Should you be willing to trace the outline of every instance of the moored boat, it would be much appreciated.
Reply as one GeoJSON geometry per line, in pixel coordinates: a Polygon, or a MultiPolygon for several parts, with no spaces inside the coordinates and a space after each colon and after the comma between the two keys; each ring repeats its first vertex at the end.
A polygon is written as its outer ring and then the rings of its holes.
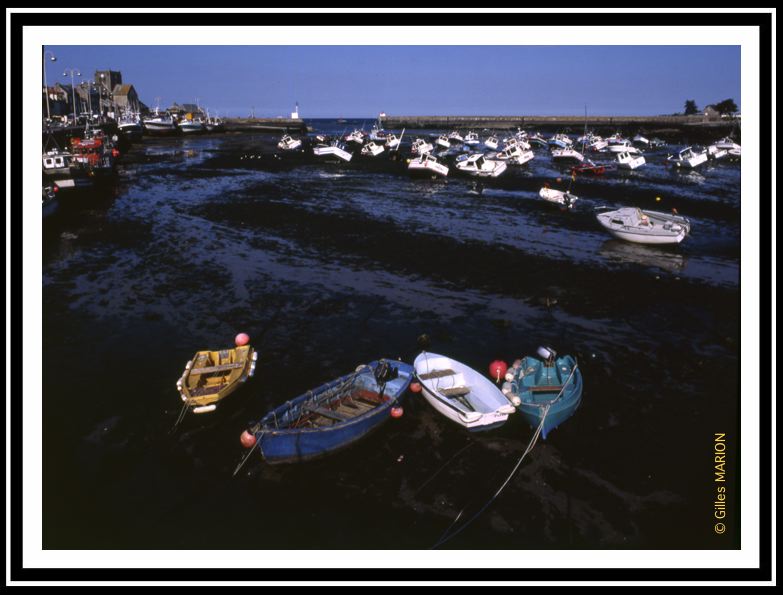
{"type": "Polygon", "coordinates": [[[461,172],[474,177],[497,177],[507,170],[507,164],[503,161],[486,159],[482,153],[476,153],[459,156],[456,161],[456,168],[461,172]]]}
{"type": "Polygon", "coordinates": [[[415,374],[422,387],[422,393],[426,400],[440,413],[471,431],[486,430],[503,424],[515,408],[491,380],[464,364],[446,356],[433,353],[423,352],[414,361],[415,374]]]}
{"type": "Polygon", "coordinates": [[[426,154],[431,153],[434,149],[433,145],[421,138],[416,138],[413,142],[411,146],[411,154],[420,156],[426,154]]]}
{"type": "Polygon", "coordinates": [[[571,168],[572,174],[591,175],[603,175],[606,171],[606,167],[602,164],[598,164],[587,158],[586,160],[571,168]]]}
{"type": "Polygon", "coordinates": [[[436,141],[436,145],[443,148],[448,149],[450,148],[450,144],[449,137],[444,134],[442,134],[437,137],[436,141]]]}
{"type": "Polygon", "coordinates": [[[578,161],[580,162],[584,160],[584,156],[578,151],[574,149],[569,147],[570,148],[557,148],[552,150],[551,154],[553,161],[578,161]]]}
{"type": "Polygon", "coordinates": [[[541,427],[541,435],[545,439],[550,432],[574,414],[582,401],[583,383],[582,374],[574,357],[569,355],[558,357],[556,352],[550,348],[541,347],[536,351],[540,358],[527,356],[518,361],[508,370],[502,392],[514,403],[518,403],[517,408],[519,412],[533,428],[541,427]]]}
{"type": "Polygon", "coordinates": [[[678,215],[640,209],[633,207],[626,207],[597,214],[598,221],[610,234],[619,239],[642,244],[668,245],[680,243],[690,233],[690,222],[684,217],[678,215]]]}
{"type": "Polygon", "coordinates": [[[42,186],[42,217],[46,218],[54,214],[58,210],[59,204],[58,195],[59,189],[55,183],[47,186],[42,186]]]}
{"type": "Polygon", "coordinates": [[[464,136],[463,143],[470,146],[480,144],[479,136],[476,132],[470,131],[464,136]]]}
{"type": "Polygon", "coordinates": [[[547,185],[546,185],[540,189],[539,196],[546,201],[561,205],[569,208],[573,208],[573,206],[578,197],[572,194],[568,191],[563,191],[551,188],[547,185]]]}
{"type": "Polygon", "coordinates": [[[313,147],[314,156],[348,162],[352,160],[352,154],[345,150],[344,146],[336,140],[330,144],[320,143],[313,147]]]}
{"type": "Polygon", "coordinates": [[[280,150],[286,151],[290,151],[299,149],[302,147],[302,143],[301,139],[294,139],[292,136],[285,134],[278,143],[277,146],[280,150]]]}
{"type": "Polygon", "coordinates": [[[435,157],[430,154],[424,154],[410,161],[408,168],[409,173],[413,175],[438,177],[447,177],[449,170],[447,166],[439,162],[435,157]]]}
{"type": "Polygon", "coordinates": [[[385,151],[383,144],[376,144],[375,141],[370,141],[362,147],[361,151],[361,155],[375,157],[379,155],[385,151]]]}
{"type": "Polygon", "coordinates": [[[220,402],[239,388],[249,378],[254,376],[257,354],[250,345],[240,345],[234,348],[215,351],[206,350],[198,351],[192,359],[188,361],[181,377],[177,382],[177,389],[183,402],[196,414],[214,411],[220,402]]]}
{"type": "Polygon", "coordinates": [[[692,169],[708,161],[708,156],[706,151],[694,151],[692,147],[687,147],[680,150],[676,156],[670,155],[667,157],[667,161],[680,168],[690,168],[692,169]]]}
{"type": "Polygon", "coordinates": [[[617,153],[616,158],[618,167],[633,170],[638,168],[646,163],[644,156],[633,156],[627,151],[617,153]]]}
{"type": "Polygon", "coordinates": [[[301,462],[321,457],[353,444],[393,416],[406,393],[413,376],[413,367],[402,362],[382,359],[358,367],[356,371],[319,386],[273,409],[250,427],[246,433],[252,439],[245,445],[258,448],[262,458],[269,464],[301,462]]]}
{"type": "Polygon", "coordinates": [[[498,147],[499,142],[497,137],[493,135],[484,140],[484,144],[488,149],[496,151],[498,147]]]}

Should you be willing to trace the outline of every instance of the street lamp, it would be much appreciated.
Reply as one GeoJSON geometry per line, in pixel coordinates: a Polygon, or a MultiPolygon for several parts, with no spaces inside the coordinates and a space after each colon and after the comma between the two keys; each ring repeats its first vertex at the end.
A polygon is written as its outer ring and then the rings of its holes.
{"type": "Polygon", "coordinates": [[[72,88],[72,96],[74,111],[74,125],[77,121],[76,110],[76,98],[74,80],[74,74],[77,76],[81,76],[80,72],[76,68],[67,69],[63,72],[63,76],[68,76],[69,72],[70,73],[72,88]]]}
{"type": "Polygon", "coordinates": [[[43,68],[44,82],[44,86],[46,97],[47,116],[47,120],[51,120],[50,112],[49,97],[48,86],[46,72],[46,60],[47,54],[50,58],[52,62],[56,61],[56,57],[54,55],[51,51],[45,51],[43,55],[43,68]]]}

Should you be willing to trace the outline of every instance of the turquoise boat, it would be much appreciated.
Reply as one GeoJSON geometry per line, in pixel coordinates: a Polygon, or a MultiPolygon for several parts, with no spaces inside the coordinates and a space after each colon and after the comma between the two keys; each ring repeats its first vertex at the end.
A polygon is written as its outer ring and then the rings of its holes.
{"type": "Polygon", "coordinates": [[[546,347],[540,347],[537,352],[540,358],[528,356],[516,361],[506,374],[506,382],[503,386],[504,393],[533,428],[537,428],[545,416],[541,434],[546,439],[548,433],[572,416],[581,403],[583,384],[581,372],[574,357],[567,355],[558,357],[555,351],[546,347]]]}

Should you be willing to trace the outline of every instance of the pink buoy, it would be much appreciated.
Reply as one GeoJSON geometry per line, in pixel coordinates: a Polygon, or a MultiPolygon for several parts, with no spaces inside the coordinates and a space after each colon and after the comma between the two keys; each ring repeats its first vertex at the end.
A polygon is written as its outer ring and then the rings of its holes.
{"type": "Polygon", "coordinates": [[[391,408],[390,413],[391,417],[395,418],[395,419],[399,418],[403,416],[403,408],[401,407],[395,407],[391,408]]]}
{"type": "Polygon", "coordinates": [[[256,443],[256,439],[254,435],[247,430],[244,430],[240,437],[240,441],[243,447],[248,448],[253,447],[256,443]]]}
{"type": "Polygon", "coordinates": [[[500,360],[496,360],[490,363],[489,372],[490,376],[494,378],[496,382],[499,382],[501,377],[504,377],[508,369],[508,365],[504,361],[500,360]]]}
{"type": "Polygon", "coordinates": [[[412,382],[409,387],[410,391],[414,393],[418,393],[421,392],[422,388],[421,384],[417,382],[412,382]]]}
{"type": "Polygon", "coordinates": [[[238,346],[243,346],[248,344],[250,340],[250,338],[248,334],[244,333],[239,333],[235,338],[235,344],[238,346]]]}

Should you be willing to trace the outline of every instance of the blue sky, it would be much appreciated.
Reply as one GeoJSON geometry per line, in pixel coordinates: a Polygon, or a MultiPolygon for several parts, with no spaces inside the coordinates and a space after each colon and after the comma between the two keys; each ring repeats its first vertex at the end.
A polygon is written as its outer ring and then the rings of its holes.
{"type": "Polygon", "coordinates": [[[227,116],[248,116],[253,106],[257,116],[288,115],[298,100],[302,118],[337,117],[374,118],[380,111],[401,115],[581,115],[586,107],[592,115],[657,115],[682,111],[685,99],[694,99],[700,108],[732,97],[740,108],[740,46],[45,46],[58,57],[55,63],[46,61],[48,82],[69,82],[62,72],[72,66],[91,79],[96,69],[121,70],[124,82],[133,84],[142,101],[154,108],[156,97],[160,97],[162,108],[173,103],[198,103],[227,116]]]}

